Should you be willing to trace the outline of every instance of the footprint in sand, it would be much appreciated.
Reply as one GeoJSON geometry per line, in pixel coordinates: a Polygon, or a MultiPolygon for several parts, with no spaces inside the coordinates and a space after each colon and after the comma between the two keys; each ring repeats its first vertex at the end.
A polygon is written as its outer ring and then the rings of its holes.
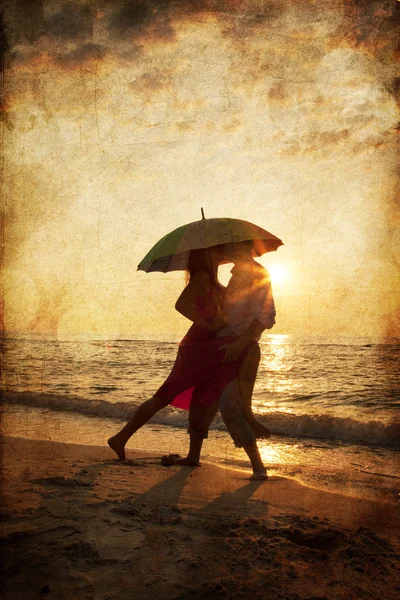
{"type": "Polygon", "coordinates": [[[130,553],[142,547],[145,539],[145,533],[133,529],[121,528],[120,522],[116,520],[109,523],[95,523],[89,526],[87,533],[87,539],[95,547],[97,552],[101,559],[125,560],[129,558],[127,554],[127,538],[129,541],[129,553],[130,553]]]}
{"type": "Polygon", "coordinates": [[[81,487],[92,487],[94,486],[93,482],[87,480],[75,478],[71,479],[59,476],[45,478],[43,479],[31,480],[31,483],[39,484],[45,487],[60,487],[68,488],[81,487]]]}

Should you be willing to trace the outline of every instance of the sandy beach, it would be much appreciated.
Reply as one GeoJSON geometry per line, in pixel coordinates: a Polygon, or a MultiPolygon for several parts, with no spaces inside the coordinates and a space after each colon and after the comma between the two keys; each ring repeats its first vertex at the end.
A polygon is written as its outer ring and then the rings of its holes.
{"type": "Polygon", "coordinates": [[[379,501],[308,487],[290,477],[273,475],[264,483],[248,481],[249,473],[204,463],[201,468],[161,467],[159,453],[129,451],[128,463],[118,463],[109,448],[5,437],[3,443],[2,533],[4,552],[4,599],[31,600],[47,595],[58,600],[72,597],[89,600],[168,599],[198,599],[220,597],[236,599],[358,599],[397,598],[399,591],[399,523],[398,500],[393,496],[379,501]]]}

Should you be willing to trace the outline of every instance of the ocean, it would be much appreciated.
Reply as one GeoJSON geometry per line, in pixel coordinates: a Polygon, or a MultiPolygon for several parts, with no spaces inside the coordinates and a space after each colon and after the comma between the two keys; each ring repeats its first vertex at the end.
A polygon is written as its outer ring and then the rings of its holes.
{"type": "MultiPolygon", "coordinates": [[[[253,410],[272,432],[271,439],[259,443],[264,462],[271,468],[287,465],[318,467],[325,464],[332,468],[348,467],[374,473],[378,476],[399,479],[400,437],[399,405],[400,401],[400,339],[393,339],[379,342],[362,338],[308,338],[291,335],[265,334],[260,344],[262,356],[253,397],[253,410]]],[[[9,338],[3,341],[3,430],[9,435],[74,443],[104,445],[107,438],[118,430],[139,403],[150,397],[168,375],[175,360],[178,343],[128,339],[111,339],[58,341],[46,339],[23,339],[9,338]]],[[[167,407],[130,440],[128,447],[148,450],[184,453],[188,444],[186,411],[167,407]]],[[[248,467],[248,462],[243,450],[235,448],[218,414],[204,445],[204,459],[240,467],[248,467]]]]}

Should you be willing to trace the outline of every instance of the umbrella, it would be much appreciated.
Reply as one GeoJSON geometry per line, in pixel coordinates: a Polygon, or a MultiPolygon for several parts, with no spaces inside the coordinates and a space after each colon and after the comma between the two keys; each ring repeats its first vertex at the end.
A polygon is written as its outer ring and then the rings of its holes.
{"type": "Polygon", "coordinates": [[[277,250],[283,243],[280,239],[260,227],[244,220],[229,218],[217,218],[205,219],[203,209],[201,209],[203,218],[182,226],[167,234],[156,243],[138,265],[138,269],[147,272],[159,271],[164,272],[186,269],[190,250],[207,248],[222,244],[240,242],[248,240],[254,240],[254,248],[256,255],[260,256],[265,253],[277,250]]]}

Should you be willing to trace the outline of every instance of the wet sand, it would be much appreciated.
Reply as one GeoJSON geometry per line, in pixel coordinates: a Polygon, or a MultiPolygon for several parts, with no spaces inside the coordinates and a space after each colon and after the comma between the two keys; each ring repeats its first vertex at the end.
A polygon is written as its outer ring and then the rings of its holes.
{"type": "MultiPolygon", "coordinates": [[[[118,463],[109,447],[88,446],[6,437],[2,443],[4,472],[2,493],[3,595],[5,599],[36,599],[45,595],[60,600],[74,597],[84,600],[201,599],[205,598],[313,600],[397,598],[400,590],[399,523],[399,497],[392,494],[377,501],[350,494],[323,490],[304,485],[291,476],[272,475],[267,482],[249,482],[249,473],[210,464],[197,468],[160,466],[160,452],[128,451],[128,463],[118,463]]],[[[350,474],[342,476],[348,490],[350,474]]]]}

